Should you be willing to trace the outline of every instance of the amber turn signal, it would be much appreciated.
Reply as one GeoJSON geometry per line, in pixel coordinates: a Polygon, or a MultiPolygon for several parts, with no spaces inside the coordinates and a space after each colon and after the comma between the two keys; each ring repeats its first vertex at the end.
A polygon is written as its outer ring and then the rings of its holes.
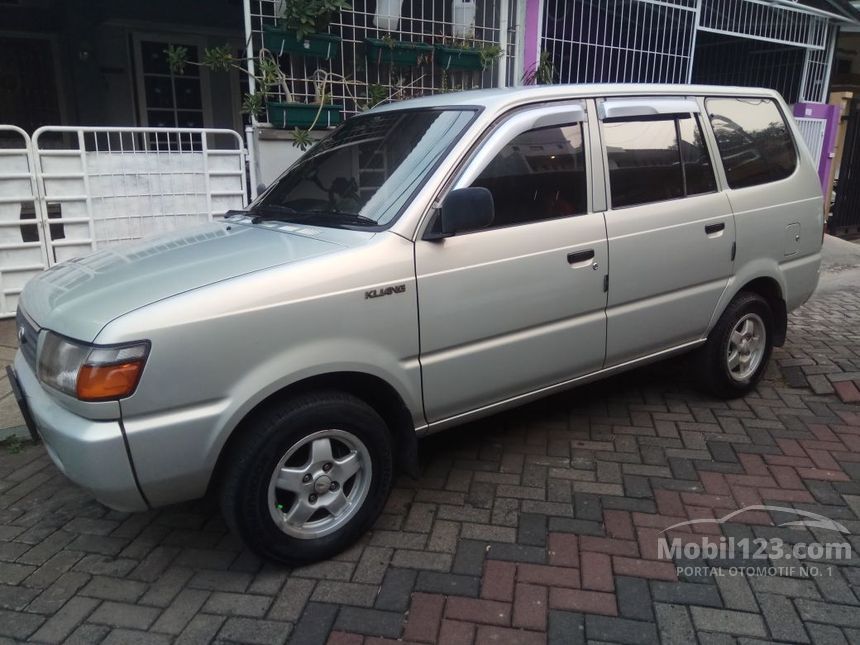
{"type": "Polygon", "coordinates": [[[137,385],[144,365],[144,360],[111,365],[83,365],[78,375],[76,388],[77,398],[84,401],[95,401],[116,399],[128,396],[133,392],[137,385]]]}

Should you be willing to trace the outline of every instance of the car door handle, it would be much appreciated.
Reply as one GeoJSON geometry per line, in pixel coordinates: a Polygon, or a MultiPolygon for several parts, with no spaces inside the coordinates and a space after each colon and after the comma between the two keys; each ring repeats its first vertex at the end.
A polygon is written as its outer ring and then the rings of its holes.
{"type": "Polygon", "coordinates": [[[568,253],[567,257],[567,261],[571,264],[577,264],[594,258],[595,254],[594,249],[587,249],[589,250],[568,253]]]}
{"type": "Polygon", "coordinates": [[[725,229],[725,225],[724,221],[719,223],[705,225],[705,234],[710,235],[719,232],[725,229]]]}

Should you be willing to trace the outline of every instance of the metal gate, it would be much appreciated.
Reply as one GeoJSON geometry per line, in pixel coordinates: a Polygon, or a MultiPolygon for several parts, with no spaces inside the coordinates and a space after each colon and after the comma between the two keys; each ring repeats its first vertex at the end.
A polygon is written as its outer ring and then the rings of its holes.
{"type": "Polygon", "coordinates": [[[9,125],[0,125],[0,139],[4,143],[0,150],[0,316],[14,314],[17,304],[17,299],[25,283],[48,266],[47,253],[41,223],[37,183],[37,174],[31,139],[23,129],[9,125]]]}
{"type": "Polygon", "coordinates": [[[810,153],[817,170],[820,169],[823,144],[828,121],[825,119],[809,117],[794,117],[801,135],[810,153]]]}
{"type": "Polygon", "coordinates": [[[835,202],[832,211],[832,215],[828,223],[828,228],[831,234],[840,235],[860,233],[860,110],[855,110],[848,118],[841,165],[839,171],[835,202]]]}
{"type": "Polygon", "coordinates": [[[241,208],[247,203],[246,154],[241,136],[232,130],[164,128],[42,127],[31,137],[15,126],[0,126],[0,137],[8,147],[0,147],[0,317],[14,315],[20,290],[30,277],[52,265],[112,245],[156,233],[184,228],[208,221],[230,209],[241,208]]]}

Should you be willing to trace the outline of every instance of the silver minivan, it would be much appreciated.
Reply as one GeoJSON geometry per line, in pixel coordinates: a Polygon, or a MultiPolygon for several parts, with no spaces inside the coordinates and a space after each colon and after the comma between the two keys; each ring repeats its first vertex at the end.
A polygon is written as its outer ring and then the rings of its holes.
{"type": "Polygon", "coordinates": [[[817,285],[823,229],[822,195],[815,167],[783,100],[773,90],[708,86],[580,85],[443,94],[380,107],[348,120],[305,154],[246,209],[211,224],[108,249],[55,267],[29,282],[21,296],[17,322],[20,345],[10,377],[27,423],[61,470],[111,508],[136,512],[218,492],[227,523],[259,554],[291,565],[332,556],[367,531],[382,510],[396,470],[416,471],[417,438],[572,386],[689,351],[703,386],[718,397],[738,397],[756,387],[774,346],[785,342],[787,313],[808,299],[817,285]]]}

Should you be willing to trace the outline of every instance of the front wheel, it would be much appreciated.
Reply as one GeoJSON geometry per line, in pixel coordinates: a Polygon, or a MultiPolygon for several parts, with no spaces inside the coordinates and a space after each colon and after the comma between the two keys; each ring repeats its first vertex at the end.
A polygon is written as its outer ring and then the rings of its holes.
{"type": "Polygon", "coordinates": [[[382,510],[392,483],[392,457],[389,431],[383,419],[367,404],[351,395],[334,391],[306,395],[287,402],[247,423],[228,468],[222,485],[222,508],[226,521],[251,549],[260,555],[292,566],[327,558],[347,548],[369,528],[382,510]]]}
{"type": "Polygon", "coordinates": [[[710,334],[706,343],[698,352],[695,363],[699,380],[706,390],[722,398],[734,398],[742,396],[754,389],[767,367],[773,344],[773,314],[766,300],[757,294],[749,292],[740,292],[728,306],[710,334]]]}

